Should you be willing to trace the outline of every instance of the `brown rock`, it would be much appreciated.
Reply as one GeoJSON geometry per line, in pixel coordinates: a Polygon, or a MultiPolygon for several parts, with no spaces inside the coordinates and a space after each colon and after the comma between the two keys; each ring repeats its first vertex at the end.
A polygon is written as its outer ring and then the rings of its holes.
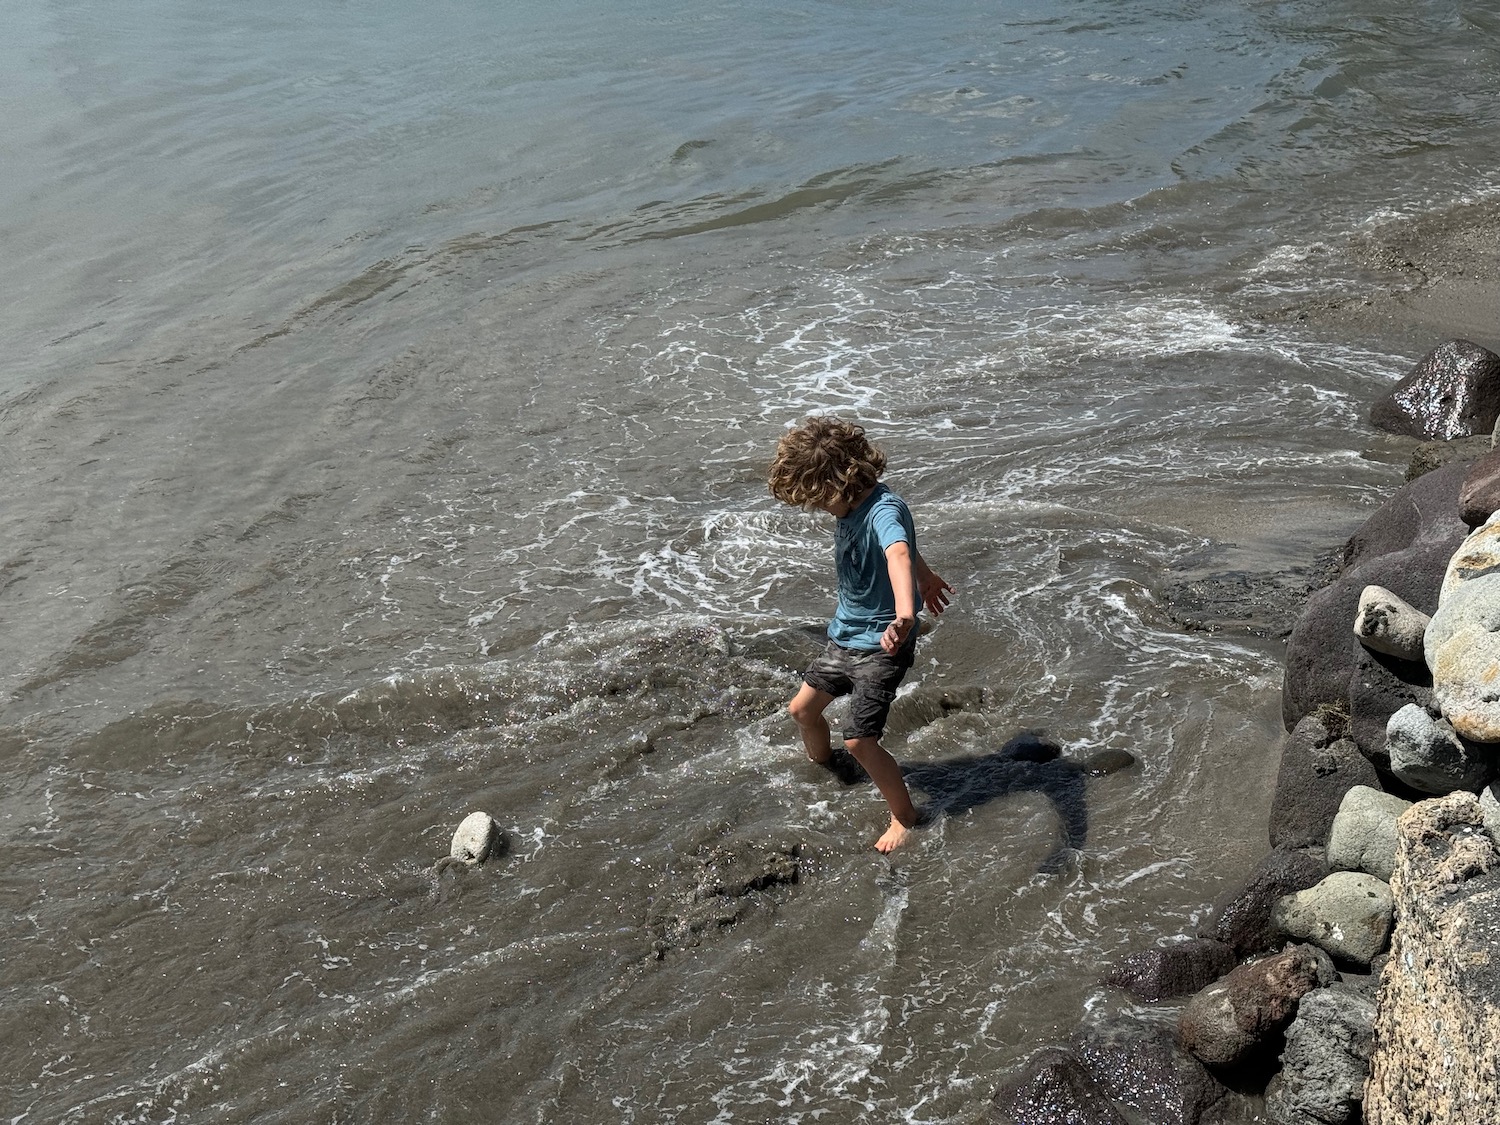
{"type": "Polygon", "coordinates": [[[1500,509],[1500,449],[1493,449],[1471,465],[1459,491],[1459,516],[1468,527],[1477,527],[1486,522],[1495,511],[1500,509]]]}
{"type": "Polygon", "coordinates": [[[1229,1067],[1248,1065],[1258,1058],[1276,1053],[1281,1048],[1281,1033],[1295,1016],[1300,998],[1314,988],[1334,980],[1332,961],[1309,945],[1293,945],[1282,952],[1241,966],[1189,999],[1179,1018],[1178,1037],[1182,1047],[1210,1066],[1229,1067]]]}

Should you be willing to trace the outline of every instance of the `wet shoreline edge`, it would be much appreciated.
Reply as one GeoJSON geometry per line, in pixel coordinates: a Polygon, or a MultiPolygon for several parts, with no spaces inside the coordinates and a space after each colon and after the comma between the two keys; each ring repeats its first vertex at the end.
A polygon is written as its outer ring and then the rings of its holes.
{"type": "MultiPolygon", "coordinates": [[[[1124,957],[1102,980],[1145,1006],[1131,1013],[1084,1020],[1066,1043],[1044,1047],[994,1092],[990,1121],[1006,1125],[1065,1109],[1078,1122],[1119,1125],[1121,1105],[1156,1125],[1291,1125],[1332,1120],[1287,1102],[1267,1107],[1264,1098],[1286,1084],[1281,1063],[1296,1048],[1290,1026],[1300,1004],[1320,1024],[1317,1066],[1343,1068],[1344,1092],[1320,1095],[1341,1102],[1345,1125],[1397,1125],[1410,1119],[1390,1103],[1410,1093],[1380,1072],[1393,1068],[1391,1058],[1371,1060],[1378,1025],[1389,1050],[1414,1047],[1395,1027],[1412,1013],[1391,1014],[1403,989],[1383,979],[1418,974],[1386,969],[1393,955],[1385,942],[1363,972],[1281,928],[1289,902],[1338,872],[1328,858],[1329,838],[1297,840],[1285,827],[1300,797],[1288,758],[1301,757],[1303,772],[1344,772],[1340,800],[1353,788],[1385,788],[1368,762],[1361,763],[1371,775],[1351,780],[1347,763],[1329,764],[1329,748],[1349,739],[1349,714],[1298,714],[1284,701],[1285,734],[1273,750],[1280,764],[1267,825],[1269,852],[1245,882],[1220,897],[1197,932],[1124,957]],[[1237,1009],[1274,1028],[1269,1037],[1225,1046],[1216,1020],[1232,1029],[1237,1009]]],[[[1486,201],[1399,223],[1357,241],[1352,252],[1388,274],[1389,284],[1358,301],[1329,302],[1284,313],[1342,335],[1350,333],[1427,350],[1457,338],[1493,346],[1500,337],[1500,265],[1484,248],[1500,244],[1500,202],[1486,201]]],[[[1175,582],[1166,590],[1167,608],[1185,632],[1235,630],[1288,639],[1313,598],[1351,568],[1358,532],[1346,542],[1330,544],[1303,563],[1270,574],[1213,573],[1175,582]]],[[[1401,844],[1404,909],[1432,926],[1453,886],[1437,891],[1422,864],[1454,863],[1452,855],[1424,856],[1414,837],[1479,837],[1470,804],[1475,794],[1455,792],[1452,800],[1406,791],[1416,809],[1401,844]]],[[[1410,441],[1406,483],[1387,496],[1383,510],[1415,480],[1434,471],[1457,482],[1492,443],[1489,434],[1449,441],[1410,441]]],[[[1284,698],[1297,674],[1290,652],[1283,659],[1284,698]]],[[[1493,876],[1488,858],[1473,863],[1487,887],[1493,876]]],[[[1481,948],[1500,955],[1500,933],[1481,948]]],[[[1463,1014],[1483,1024],[1485,1012],[1463,1014]]]]}

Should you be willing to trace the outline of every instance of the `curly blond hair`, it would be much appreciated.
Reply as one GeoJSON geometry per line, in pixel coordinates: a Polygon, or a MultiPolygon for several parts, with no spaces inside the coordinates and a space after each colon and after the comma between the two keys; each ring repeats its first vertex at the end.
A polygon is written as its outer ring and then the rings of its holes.
{"type": "Polygon", "coordinates": [[[886,467],[886,457],[880,449],[869,442],[862,427],[835,416],[810,416],[781,437],[770,467],[769,482],[771,494],[784,503],[801,506],[841,502],[851,505],[873,485],[886,467]]]}

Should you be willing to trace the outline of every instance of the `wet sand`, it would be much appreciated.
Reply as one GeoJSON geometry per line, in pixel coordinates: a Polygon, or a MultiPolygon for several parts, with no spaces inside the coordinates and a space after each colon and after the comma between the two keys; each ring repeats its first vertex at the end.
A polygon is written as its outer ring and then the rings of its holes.
{"type": "Polygon", "coordinates": [[[1500,199],[1464,204],[1443,212],[1387,222],[1352,240],[1348,250],[1358,264],[1370,272],[1374,283],[1365,300],[1315,302],[1289,313],[1301,320],[1341,331],[1352,339],[1367,339],[1414,349],[1413,362],[1439,343],[1458,336],[1492,349],[1500,348],[1500,199]]]}

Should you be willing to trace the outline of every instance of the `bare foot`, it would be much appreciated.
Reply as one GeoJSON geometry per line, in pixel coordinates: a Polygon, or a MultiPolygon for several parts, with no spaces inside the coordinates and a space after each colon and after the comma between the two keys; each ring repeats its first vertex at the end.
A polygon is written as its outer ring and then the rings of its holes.
{"type": "Polygon", "coordinates": [[[883,853],[889,853],[906,842],[913,830],[902,824],[893,816],[888,829],[875,843],[875,848],[883,853]]]}

